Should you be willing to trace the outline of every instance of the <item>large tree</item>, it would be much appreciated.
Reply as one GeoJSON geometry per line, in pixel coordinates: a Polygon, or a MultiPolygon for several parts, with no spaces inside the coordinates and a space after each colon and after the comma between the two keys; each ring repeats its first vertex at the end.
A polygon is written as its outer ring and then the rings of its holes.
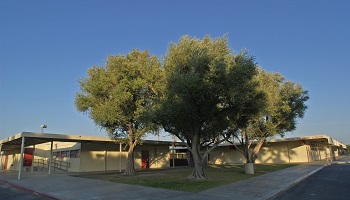
{"type": "Polygon", "coordinates": [[[126,175],[131,175],[135,173],[133,152],[136,145],[146,133],[155,130],[157,127],[145,116],[147,112],[155,103],[159,97],[163,89],[164,73],[158,58],[150,55],[148,51],[140,51],[136,49],[125,55],[108,56],[106,66],[95,66],[88,69],[88,76],[80,81],[80,86],[81,92],[76,93],[75,103],[77,110],[88,114],[94,121],[96,125],[106,130],[110,137],[115,138],[122,138],[128,147],[128,156],[126,162],[126,175]]]}
{"type": "Polygon", "coordinates": [[[265,94],[266,100],[265,107],[257,114],[248,119],[248,123],[244,126],[235,129],[234,135],[238,140],[243,148],[237,148],[245,157],[247,163],[254,163],[263,144],[268,137],[273,137],[277,135],[284,136],[285,133],[295,130],[299,119],[303,117],[307,107],[305,103],[309,98],[308,91],[304,90],[301,84],[295,83],[290,81],[286,81],[284,77],[278,73],[269,73],[259,68],[259,72],[255,79],[259,84],[259,90],[265,94]],[[249,149],[254,141],[256,143],[253,149],[249,149]]]}
{"type": "MultiPolygon", "coordinates": [[[[156,121],[164,126],[165,130],[175,135],[182,141],[186,143],[192,157],[194,166],[193,171],[189,178],[194,179],[201,179],[206,177],[203,169],[203,165],[209,152],[229,136],[227,130],[230,121],[228,115],[235,112],[240,109],[249,99],[251,104],[256,100],[260,99],[259,95],[251,95],[256,85],[250,83],[256,73],[256,67],[253,57],[243,52],[235,56],[228,45],[227,37],[213,39],[206,35],[202,40],[188,36],[184,36],[179,39],[178,43],[172,43],[169,48],[164,61],[167,78],[167,85],[165,95],[159,108],[158,106],[156,121]],[[203,145],[208,147],[203,150],[203,145]]],[[[246,114],[257,113],[260,108],[253,106],[246,110],[246,114]]]]}

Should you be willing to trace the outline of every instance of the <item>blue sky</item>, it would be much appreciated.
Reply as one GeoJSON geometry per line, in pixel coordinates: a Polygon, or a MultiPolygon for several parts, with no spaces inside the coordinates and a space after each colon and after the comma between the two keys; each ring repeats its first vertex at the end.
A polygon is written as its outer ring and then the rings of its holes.
{"type": "Polygon", "coordinates": [[[236,52],[246,49],[255,56],[258,64],[267,71],[279,72],[289,80],[301,83],[310,94],[309,107],[304,118],[299,123],[298,128],[286,137],[291,137],[307,135],[326,134],[346,144],[350,144],[349,130],[350,118],[349,100],[350,96],[350,62],[349,58],[350,48],[350,2],[345,0],[329,1],[309,0],[271,1],[237,1],[233,0],[201,1],[187,1],[183,0],[171,1],[93,1],[89,0],[71,1],[32,1],[0,0],[0,139],[25,131],[41,132],[40,124],[48,124],[46,132],[106,136],[87,115],[77,112],[74,106],[75,93],[79,91],[78,81],[85,76],[88,68],[95,65],[103,65],[108,55],[124,54],[135,48],[143,50],[148,49],[150,53],[160,57],[165,54],[170,42],[176,42],[184,34],[201,38],[207,34],[213,37],[218,37],[228,33],[230,47],[236,52]]]}

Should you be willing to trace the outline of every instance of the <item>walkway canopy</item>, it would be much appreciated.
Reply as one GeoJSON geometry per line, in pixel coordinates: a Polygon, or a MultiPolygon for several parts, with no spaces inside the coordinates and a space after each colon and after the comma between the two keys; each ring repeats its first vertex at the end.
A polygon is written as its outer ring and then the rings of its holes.
{"type": "Polygon", "coordinates": [[[55,141],[68,142],[90,142],[109,143],[113,142],[116,143],[116,141],[108,138],[103,137],[85,136],[72,135],[62,134],[53,134],[43,133],[27,132],[23,132],[2,140],[0,140],[1,147],[1,151],[6,151],[14,149],[20,149],[21,147],[23,138],[25,138],[24,147],[55,141]]]}

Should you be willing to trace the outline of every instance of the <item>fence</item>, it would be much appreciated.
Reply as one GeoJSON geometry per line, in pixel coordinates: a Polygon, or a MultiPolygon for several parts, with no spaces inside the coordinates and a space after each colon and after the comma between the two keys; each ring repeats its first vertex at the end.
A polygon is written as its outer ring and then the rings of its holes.
{"type": "MultiPolygon", "coordinates": [[[[70,168],[70,163],[68,162],[57,160],[52,160],[51,165],[52,168],[53,166],[53,171],[55,171],[56,169],[65,170],[63,171],[68,171],[68,168],[70,168]]],[[[33,167],[43,168],[47,168],[48,170],[49,163],[49,159],[34,159],[32,163],[33,165],[33,167]]]]}

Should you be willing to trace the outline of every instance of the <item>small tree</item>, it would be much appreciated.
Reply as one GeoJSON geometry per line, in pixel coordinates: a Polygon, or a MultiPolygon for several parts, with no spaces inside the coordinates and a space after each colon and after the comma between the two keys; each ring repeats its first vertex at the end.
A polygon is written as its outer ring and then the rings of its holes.
{"type": "Polygon", "coordinates": [[[350,144],[346,145],[345,155],[346,154],[348,154],[349,156],[350,152],[350,144]]]}
{"type": "Polygon", "coordinates": [[[140,51],[136,49],[126,55],[108,56],[106,65],[103,67],[96,66],[88,69],[88,77],[80,80],[80,84],[81,92],[76,93],[75,103],[77,110],[88,114],[94,121],[96,125],[106,130],[110,137],[115,138],[122,138],[128,147],[128,156],[126,162],[126,169],[125,174],[130,175],[135,174],[133,153],[136,145],[146,133],[158,128],[145,116],[148,110],[155,105],[155,103],[159,97],[163,88],[162,83],[164,80],[164,72],[157,57],[151,55],[146,51],[140,51]]]}
{"type": "Polygon", "coordinates": [[[309,99],[308,92],[302,88],[301,84],[297,84],[290,81],[285,81],[284,77],[277,73],[268,73],[259,68],[259,72],[255,79],[259,84],[259,90],[265,94],[266,102],[264,109],[256,115],[249,119],[247,125],[235,130],[234,136],[241,144],[242,148],[237,148],[245,157],[247,163],[254,163],[258,156],[257,156],[264,142],[268,137],[272,137],[277,135],[284,136],[285,133],[296,129],[298,119],[302,118],[307,108],[305,102],[309,99]],[[251,144],[255,141],[257,142],[253,150],[249,151],[251,144]]]}
{"type": "MultiPolygon", "coordinates": [[[[226,37],[215,39],[206,36],[201,40],[184,36],[176,43],[171,44],[165,58],[165,68],[167,76],[167,87],[165,91],[165,97],[157,111],[157,116],[155,120],[163,126],[165,130],[177,136],[181,141],[185,142],[193,160],[194,169],[189,179],[203,179],[205,176],[203,165],[206,161],[208,153],[229,136],[227,129],[229,125],[229,120],[228,115],[241,107],[248,98],[248,91],[254,90],[255,85],[249,83],[256,73],[256,66],[252,58],[245,53],[234,56],[232,52],[228,46],[226,37]],[[211,145],[203,151],[202,147],[211,145]],[[246,90],[238,90],[246,86],[246,90]]],[[[255,110],[249,110],[252,112],[258,112],[255,110]]]]}

